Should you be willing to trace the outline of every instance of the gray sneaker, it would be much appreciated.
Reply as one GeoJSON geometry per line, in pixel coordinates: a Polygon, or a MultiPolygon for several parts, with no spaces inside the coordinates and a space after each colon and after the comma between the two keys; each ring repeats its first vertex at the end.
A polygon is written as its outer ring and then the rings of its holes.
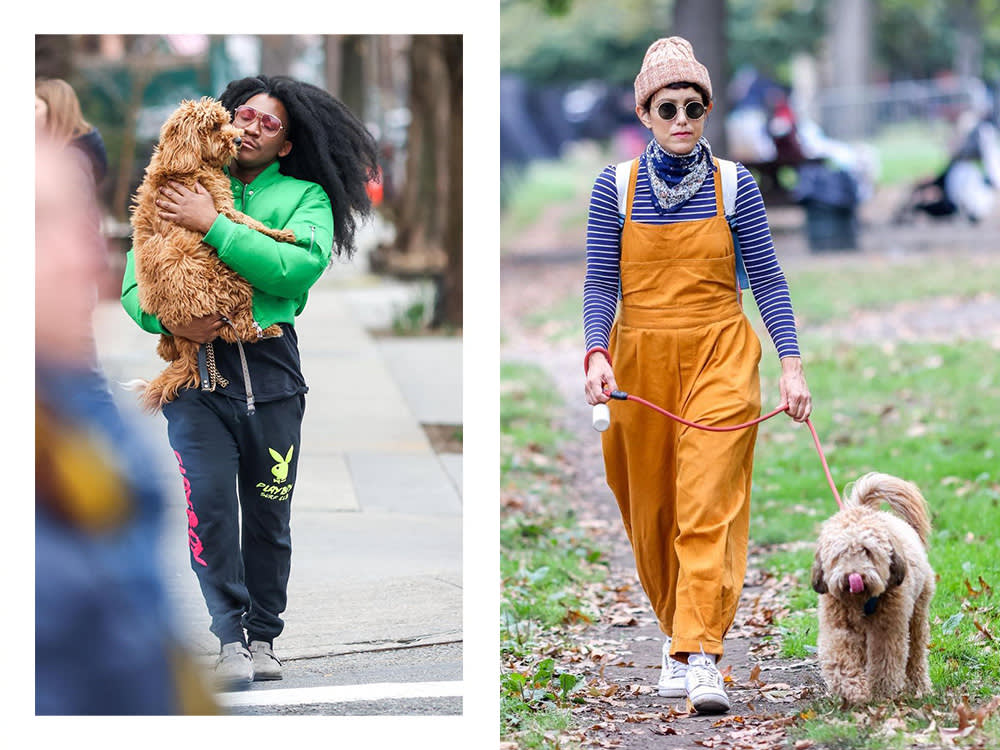
{"type": "Polygon", "coordinates": [[[251,640],[249,650],[252,656],[254,675],[254,680],[282,680],[282,664],[275,656],[272,648],[267,642],[251,640]]]}
{"type": "Polygon", "coordinates": [[[254,680],[254,660],[248,650],[239,642],[231,642],[223,645],[215,667],[215,681],[218,688],[222,690],[243,689],[254,680]]]}

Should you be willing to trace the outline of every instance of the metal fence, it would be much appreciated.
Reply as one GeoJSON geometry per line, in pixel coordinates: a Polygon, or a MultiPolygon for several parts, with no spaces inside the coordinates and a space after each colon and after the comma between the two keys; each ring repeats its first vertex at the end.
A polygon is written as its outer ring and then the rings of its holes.
{"type": "Polygon", "coordinates": [[[841,87],[825,89],[816,96],[815,111],[826,133],[831,137],[846,139],[871,137],[888,125],[914,121],[941,121],[954,122],[963,113],[972,111],[981,116],[994,112],[995,97],[980,79],[948,77],[939,79],[878,84],[860,88],[841,87]]]}

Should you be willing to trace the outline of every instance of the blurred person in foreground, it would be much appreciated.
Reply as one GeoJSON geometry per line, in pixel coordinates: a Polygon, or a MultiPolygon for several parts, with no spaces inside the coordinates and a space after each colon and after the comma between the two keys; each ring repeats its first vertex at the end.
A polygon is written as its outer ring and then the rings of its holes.
{"type": "Polygon", "coordinates": [[[141,309],[133,252],[129,252],[120,296],[125,310],[145,332],[182,337],[200,343],[223,377],[214,383],[204,375],[201,387],[185,388],[163,408],[170,443],[183,478],[188,505],[190,560],[211,617],[210,629],[221,645],[214,675],[220,688],[244,688],[254,681],[283,679],[283,666],[273,647],[283,630],[291,561],[291,506],[301,448],[300,435],[308,388],[302,371],[295,322],[305,308],[310,290],[336,256],[353,254],[356,221],[371,213],[371,200],[366,189],[377,168],[376,142],[358,118],[325,90],[287,77],[260,75],[230,82],[219,98],[243,133],[239,150],[227,169],[236,208],[273,229],[289,229],[295,234],[295,243],[280,242],[218,213],[210,193],[197,182],[192,189],[176,183],[162,189],[156,202],[161,217],[201,234],[220,259],[252,284],[254,317],[262,330],[279,323],[283,334],[244,345],[247,376],[252,377],[256,411],[248,416],[241,350],[217,337],[225,322],[219,312],[167,331],[156,317],[141,309]]]}
{"type": "MultiPolygon", "coordinates": [[[[107,157],[103,140],[98,130],[84,119],[78,97],[72,87],[65,80],[54,78],[43,78],[35,80],[35,138],[59,149],[58,153],[66,165],[67,172],[79,180],[76,186],[80,194],[93,197],[86,203],[92,213],[91,219],[95,227],[100,227],[101,215],[99,199],[99,187],[107,171],[107,157]]],[[[92,293],[97,300],[102,281],[110,269],[109,255],[103,251],[98,254],[99,268],[92,276],[92,293]]],[[[100,372],[97,365],[96,344],[91,331],[89,346],[91,350],[89,356],[96,374],[100,372]]],[[[103,392],[109,401],[111,396],[103,377],[93,378],[93,386],[103,392]]]]}
{"type": "Polygon", "coordinates": [[[148,715],[217,713],[190,657],[174,644],[165,594],[157,567],[162,498],[149,477],[147,456],[108,398],[94,360],[91,318],[96,302],[94,288],[106,248],[99,232],[91,177],[65,146],[41,136],[36,140],[35,442],[35,712],[40,715],[148,715]]]}
{"type": "MultiPolygon", "coordinates": [[[[761,404],[759,378],[760,342],[742,309],[732,231],[724,215],[721,173],[702,130],[713,105],[711,79],[686,39],[674,37],[657,40],[648,49],[634,84],[637,117],[653,136],[643,154],[631,162],[605,168],[594,184],[588,217],[584,317],[586,339],[585,394],[589,405],[608,402],[608,393],[621,387],[695,423],[718,426],[739,424],[759,417],[761,404]],[[630,169],[622,216],[616,180],[619,170],[630,169]]],[[[639,578],[665,634],[658,691],[662,697],[688,697],[697,712],[723,712],[731,707],[717,663],[723,652],[723,639],[734,620],[746,569],[752,467],[757,428],[721,433],[689,429],[647,408],[616,408],[603,442],[607,481],[617,500],[634,553],[639,578]]],[[[781,361],[780,398],[793,420],[804,421],[811,412],[811,399],[802,368],[788,286],[775,254],[760,191],[749,171],[737,163],[736,235],[754,297],[781,361]]]]}

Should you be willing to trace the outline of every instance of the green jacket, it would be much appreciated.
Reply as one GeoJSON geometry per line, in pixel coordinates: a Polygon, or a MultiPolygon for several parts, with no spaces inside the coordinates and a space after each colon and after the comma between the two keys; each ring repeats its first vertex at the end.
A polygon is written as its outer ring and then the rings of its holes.
{"type": "MultiPolygon", "coordinates": [[[[247,186],[230,176],[236,209],[272,228],[291,229],[297,238],[294,244],[280,243],[254,230],[219,215],[204,238],[205,242],[216,249],[221,260],[251,283],[254,292],[253,305],[255,319],[263,329],[277,322],[293,323],[305,306],[309,290],[327,268],[331,257],[333,237],[333,218],[328,197],[320,185],[281,174],[276,161],[268,167],[247,186]]],[[[151,333],[168,333],[154,316],[141,310],[135,273],[133,252],[129,251],[123,280],[121,299],[124,308],[140,327],[151,333]]]]}

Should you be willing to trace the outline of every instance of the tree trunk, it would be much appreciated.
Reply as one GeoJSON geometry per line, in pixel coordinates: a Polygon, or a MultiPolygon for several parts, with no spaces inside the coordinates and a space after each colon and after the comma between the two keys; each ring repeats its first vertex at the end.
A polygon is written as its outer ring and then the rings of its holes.
{"type": "Polygon", "coordinates": [[[351,112],[361,119],[365,120],[364,69],[364,52],[365,38],[357,35],[342,36],[341,51],[341,73],[339,82],[339,98],[351,112]]]}
{"type": "Polygon", "coordinates": [[[412,38],[410,48],[410,85],[409,106],[411,118],[407,136],[406,169],[400,197],[395,207],[396,239],[393,247],[380,255],[375,266],[391,272],[426,275],[441,272],[446,264],[445,253],[442,245],[443,213],[447,200],[442,149],[447,146],[444,140],[442,99],[447,100],[444,65],[437,37],[421,35],[412,38]]]}
{"type": "Polygon", "coordinates": [[[404,253],[414,246],[423,242],[423,234],[424,228],[419,218],[419,203],[421,188],[419,177],[422,164],[423,147],[427,125],[423,110],[424,98],[428,92],[423,90],[422,82],[425,77],[420,43],[413,37],[410,46],[409,54],[410,72],[410,92],[409,97],[410,121],[407,134],[405,169],[403,182],[396,208],[396,250],[404,253]]]}
{"type": "Polygon", "coordinates": [[[65,35],[46,35],[40,34],[35,36],[35,78],[59,78],[70,81],[73,71],[73,54],[76,40],[71,36],[65,35]]]}
{"type": "Polygon", "coordinates": [[[324,40],[324,84],[327,91],[336,98],[341,99],[341,94],[340,90],[343,64],[342,63],[342,35],[325,35],[324,40]]]}
{"type": "Polygon", "coordinates": [[[261,54],[260,73],[267,76],[282,75],[287,75],[295,56],[294,39],[287,35],[264,34],[258,37],[261,44],[261,54]]]}
{"type": "Polygon", "coordinates": [[[980,77],[982,72],[983,28],[979,0],[954,0],[950,5],[950,12],[954,20],[956,40],[954,68],[957,75],[964,78],[980,77]]]}
{"type": "Polygon", "coordinates": [[[871,53],[871,15],[870,0],[844,0],[829,5],[828,27],[829,31],[829,74],[828,87],[839,89],[838,107],[828,110],[827,121],[822,123],[830,137],[849,140],[865,137],[865,124],[872,122],[871,118],[860,116],[865,107],[865,89],[867,85],[871,53]]]}
{"type": "Polygon", "coordinates": [[[447,76],[447,100],[449,113],[447,162],[443,171],[447,179],[443,241],[447,262],[439,292],[438,309],[435,322],[441,326],[461,328],[463,321],[463,88],[463,38],[457,35],[442,37],[441,43],[447,76]]]}
{"type": "Polygon", "coordinates": [[[132,175],[135,167],[137,136],[136,132],[139,113],[141,109],[146,88],[152,80],[155,72],[152,65],[145,63],[140,56],[131,67],[131,89],[125,108],[125,122],[122,134],[122,142],[115,189],[110,208],[112,213],[118,220],[127,222],[130,218],[131,200],[130,192],[132,175]]]}
{"type": "Polygon", "coordinates": [[[715,107],[706,124],[704,135],[712,145],[713,151],[721,155],[726,154],[725,119],[728,112],[727,89],[730,76],[727,53],[728,42],[726,32],[727,13],[725,0],[675,0],[674,6],[673,27],[670,34],[684,37],[692,44],[696,59],[707,68],[712,84],[715,107]]]}

